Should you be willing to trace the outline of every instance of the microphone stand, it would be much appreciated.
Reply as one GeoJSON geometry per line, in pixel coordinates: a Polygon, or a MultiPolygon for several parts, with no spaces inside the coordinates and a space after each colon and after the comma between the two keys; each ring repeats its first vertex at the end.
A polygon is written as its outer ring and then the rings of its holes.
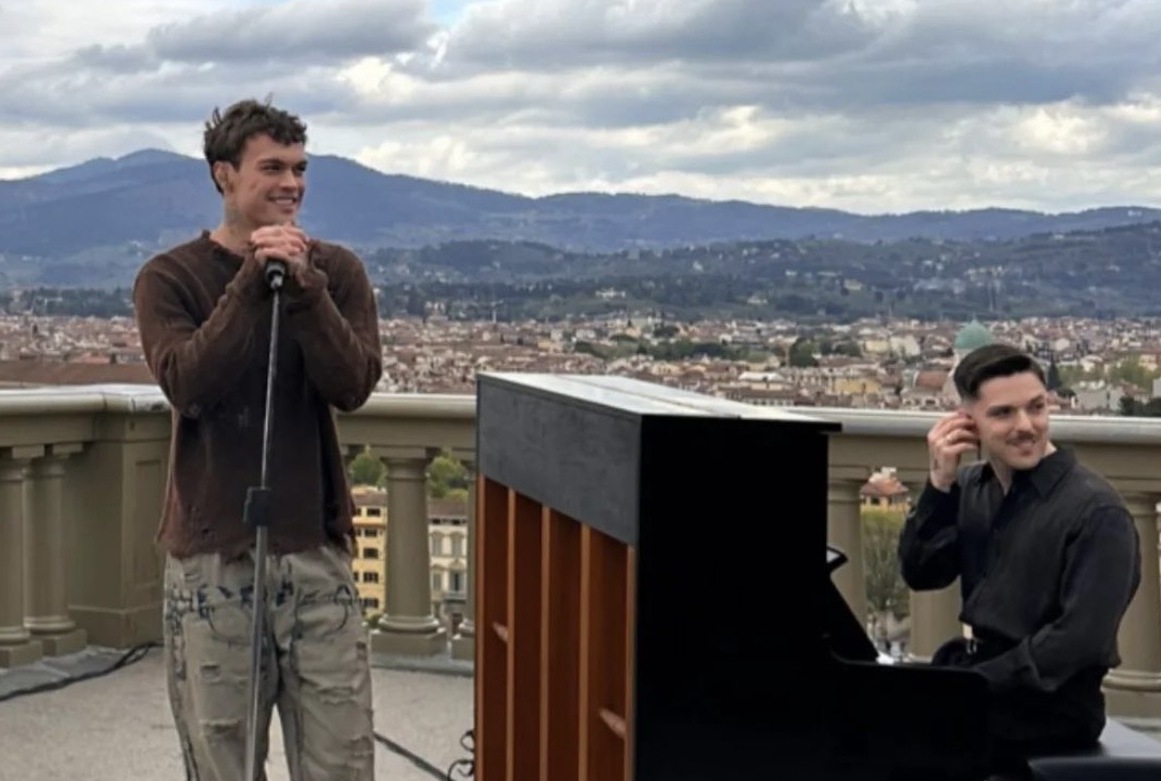
{"type": "Polygon", "coordinates": [[[280,309],[280,294],[287,272],[286,263],[271,258],[265,265],[266,281],[273,293],[264,423],[264,436],[261,460],[260,486],[248,488],[244,510],[244,524],[255,529],[255,548],[249,692],[249,707],[244,781],[257,781],[258,736],[263,650],[266,638],[264,628],[269,515],[272,491],[269,486],[269,456],[272,444],[273,394],[276,376],[280,309]]]}

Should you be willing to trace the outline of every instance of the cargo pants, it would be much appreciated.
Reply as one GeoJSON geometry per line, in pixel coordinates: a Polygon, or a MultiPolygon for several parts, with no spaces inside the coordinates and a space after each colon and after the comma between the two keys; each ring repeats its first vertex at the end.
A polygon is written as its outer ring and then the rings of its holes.
{"type": "MultiPolygon", "coordinates": [[[[266,640],[260,689],[257,778],[251,781],[264,781],[270,720],[275,705],[279,712],[291,781],[372,781],[374,773],[373,717],[368,640],[348,553],[328,545],[316,550],[267,558],[266,640]]],[[[169,698],[185,763],[187,781],[244,781],[249,700],[250,642],[254,565],[252,554],[230,561],[217,554],[202,554],[183,559],[167,557],[164,596],[164,637],[169,698]]]]}

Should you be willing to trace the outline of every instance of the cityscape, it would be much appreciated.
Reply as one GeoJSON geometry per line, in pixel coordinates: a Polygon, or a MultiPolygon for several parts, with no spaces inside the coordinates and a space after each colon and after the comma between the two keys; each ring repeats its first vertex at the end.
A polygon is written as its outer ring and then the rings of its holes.
{"type": "MultiPolygon", "coordinates": [[[[396,317],[380,321],[385,371],[377,392],[473,394],[476,372],[606,373],[640,379],[758,405],[792,407],[848,407],[870,409],[948,409],[956,402],[950,376],[959,354],[993,340],[1015,344],[1034,352],[1049,374],[1057,414],[1151,414],[1150,401],[1161,394],[1161,339],[1155,319],[1030,318],[932,322],[875,318],[840,324],[802,326],[791,320],[669,322],[649,313],[626,312],[602,316],[574,317],[554,322],[455,321],[441,314],[396,317]]],[[[0,387],[101,383],[153,385],[132,319],[8,314],[0,315],[0,387]]]]}

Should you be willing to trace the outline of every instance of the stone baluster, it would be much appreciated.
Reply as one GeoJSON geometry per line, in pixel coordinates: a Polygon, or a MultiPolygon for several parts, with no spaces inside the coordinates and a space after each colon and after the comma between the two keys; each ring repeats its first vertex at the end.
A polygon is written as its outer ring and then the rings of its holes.
{"type": "Polygon", "coordinates": [[[833,581],[862,627],[867,620],[867,604],[862,526],[859,498],[860,489],[865,478],[853,479],[848,476],[831,475],[828,484],[828,502],[827,535],[828,543],[838,548],[846,554],[848,561],[833,574],[833,581]]]}
{"type": "Polygon", "coordinates": [[[1157,505],[1161,496],[1156,494],[1125,492],[1123,496],[1134,519],[1141,544],[1142,575],[1139,587],[1121,624],[1118,641],[1122,665],[1107,675],[1106,684],[1109,711],[1119,716],[1161,717],[1161,567],[1158,556],[1158,528],[1157,505]]]}
{"type": "Polygon", "coordinates": [[[43,645],[33,638],[24,623],[25,613],[25,506],[24,487],[27,465],[30,459],[43,453],[43,448],[0,448],[0,668],[20,666],[37,661],[43,656],[43,645]]]}
{"type": "Polygon", "coordinates": [[[63,500],[63,484],[66,458],[82,451],[81,445],[51,445],[43,456],[32,460],[29,474],[25,523],[26,547],[25,575],[26,625],[34,637],[41,641],[45,655],[56,656],[74,653],[84,648],[87,642],[86,632],[78,627],[69,613],[66,550],[67,531],[63,500]]]}
{"type": "Polygon", "coordinates": [[[447,651],[446,630],[432,611],[431,566],[428,532],[426,469],[434,453],[426,448],[392,448],[373,449],[386,463],[388,512],[387,533],[387,586],[386,611],[372,635],[372,647],[377,652],[414,656],[431,656],[447,651]]]}
{"type": "MultiPolygon", "coordinates": [[[[910,591],[909,641],[907,649],[908,661],[929,662],[937,649],[953,637],[964,635],[965,630],[959,619],[961,604],[960,582],[958,578],[948,586],[942,589],[930,591],[910,591]]],[[[927,473],[915,474],[907,473],[898,475],[910,490],[912,503],[917,500],[927,480],[927,473]]]]}
{"type": "Polygon", "coordinates": [[[910,640],[908,648],[908,660],[928,663],[938,648],[953,637],[963,635],[965,627],[959,622],[960,602],[959,579],[944,589],[920,592],[912,591],[910,597],[910,640]]]}
{"type": "Polygon", "coordinates": [[[452,641],[452,657],[461,660],[474,660],[475,640],[475,561],[476,557],[475,544],[475,535],[477,491],[474,455],[468,455],[459,457],[469,474],[469,492],[467,506],[467,528],[466,551],[467,558],[466,585],[466,598],[464,606],[464,617],[452,641]]]}

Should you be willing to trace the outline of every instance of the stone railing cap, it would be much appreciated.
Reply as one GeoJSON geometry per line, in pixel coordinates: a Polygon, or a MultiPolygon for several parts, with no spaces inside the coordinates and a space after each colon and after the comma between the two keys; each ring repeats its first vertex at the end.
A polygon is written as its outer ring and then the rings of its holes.
{"type": "MultiPolygon", "coordinates": [[[[168,401],[156,385],[105,384],[101,385],[57,386],[0,390],[0,417],[84,413],[158,414],[169,411],[168,401]]],[[[1140,445],[1161,445],[1161,418],[1108,416],[1056,415],[1051,420],[1052,439],[1065,443],[1094,443],[1140,445]]],[[[923,438],[936,420],[947,412],[810,407],[803,410],[809,417],[837,422],[843,425],[841,435],[904,438],[923,438]]],[[[376,393],[358,410],[351,414],[357,416],[472,420],[476,415],[474,395],[464,394],[402,393],[376,393]]],[[[756,407],[759,418],[764,408],[756,407]]]]}

